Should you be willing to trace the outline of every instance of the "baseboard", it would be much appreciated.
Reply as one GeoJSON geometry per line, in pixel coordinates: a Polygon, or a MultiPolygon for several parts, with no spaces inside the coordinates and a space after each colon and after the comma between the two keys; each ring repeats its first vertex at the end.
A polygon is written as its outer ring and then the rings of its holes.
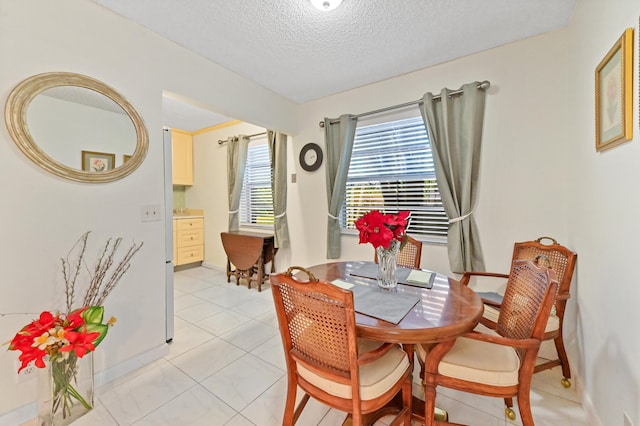
{"type": "Polygon", "coordinates": [[[203,267],[221,272],[226,272],[226,269],[217,265],[207,262],[202,262],[202,267],[203,267]]]}
{"type": "Polygon", "coordinates": [[[97,373],[94,376],[94,384],[96,388],[128,374],[157,360],[169,354],[169,347],[166,343],[117,365],[97,373]]]}
{"type": "MultiPolygon", "coordinates": [[[[112,381],[124,376],[161,358],[169,353],[169,347],[167,343],[143,353],[115,366],[94,374],[94,386],[97,388],[112,381]]],[[[4,414],[0,416],[0,425],[20,425],[30,421],[37,417],[37,401],[34,401],[4,414]]]]}
{"type": "Polygon", "coordinates": [[[575,377],[574,381],[576,388],[577,393],[581,396],[582,406],[584,412],[586,416],[590,421],[590,425],[595,426],[604,426],[604,424],[601,420],[594,406],[589,394],[585,390],[582,382],[579,377],[575,377]]]}

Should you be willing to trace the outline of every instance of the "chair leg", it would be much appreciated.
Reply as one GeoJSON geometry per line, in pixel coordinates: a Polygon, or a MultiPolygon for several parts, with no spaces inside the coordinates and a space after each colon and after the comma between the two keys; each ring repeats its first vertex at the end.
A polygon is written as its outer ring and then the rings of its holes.
{"type": "Polygon", "coordinates": [[[562,381],[563,386],[568,388],[571,384],[569,380],[567,380],[571,378],[571,374],[570,367],[567,355],[564,347],[562,333],[560,333],[559,336],[554,339],[556,350],[561,363],[561,366],[564,379],[562,381]]]}
{"type": "Polygon", "coordinates": [[[403,409],[406,409],[407,411],[404,421],[404,426],[411,426],[412,416],[412,402],[413,398],[412,391],[412,375],[410,374],[404,384],[402,390],[403,409]]]}
{"type": "Polygon", "coordinates": [[[425,409],[424,413],[425,419],[425,426],[434,426],[435,410],[436,389],[435,382],[435,378],[431,377],[428,373],[424,376],[423,385],[425,401],[425,409]]]}
{"type": "Polygon", "coordinates": [[[306,392],[296,408],[295,404],[297,388],[297,383],[289,377],[285,408],[282,422],[283,426],[293,426],[296,422],[306,404],[309,399],[309,396],[306,392]]]}
{"type": "Polygon", "coordinates": [[[513,409],[513,398],[509,397],[510,398],[504,398],[505,406],[505,413],[509,419],[513,421],[516,417],[515,412],[513,409]]]}
{"type": "Polygon", "coordinates": [[[526,385],[526,389],[520,388],[517,398],[518,400],[518,406],[520,414],[521,419],[523,426],[534,426],[534,422],[533,417],[531,412],[530,397],[530,388],[526,385]]]}

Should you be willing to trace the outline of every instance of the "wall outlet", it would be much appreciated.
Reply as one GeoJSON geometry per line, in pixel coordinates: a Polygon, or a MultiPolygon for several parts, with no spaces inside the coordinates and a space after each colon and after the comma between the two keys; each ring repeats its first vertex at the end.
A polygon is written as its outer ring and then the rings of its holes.
{"type": "Polygon", "coordinates": [[[158,221],[161,220],[161,205],[142,205],[140,211],[141,217],[141,221],[144,222],[158,221]]]}
{"type": "Polygon", "coordinates": [[[633,422],[631,421],[630,417],[627,412],[623,411],[623,426],[633,426],[633,422]]]}
{"type": "Polygon", "coordinates": [[[17,374],[17,372],[21,364],[17,359],[15,362],[15,368],[16,374],[15,379],[17,384],[24,383],[33,380],[37,377],[37,367],[32,363],[30,364],[17,374]]]}

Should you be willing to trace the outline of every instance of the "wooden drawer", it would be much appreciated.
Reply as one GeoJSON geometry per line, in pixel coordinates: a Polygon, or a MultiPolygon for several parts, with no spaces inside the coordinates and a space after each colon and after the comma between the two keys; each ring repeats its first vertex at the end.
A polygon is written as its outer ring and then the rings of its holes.
{"type": "Polygon", "coordinates": [[[178,247],[178,255],[176,265],[180,265],[204,260],[204,247],[201,245],[197,246],[187,247],[178,247]]]}
{"type": "Polygon", "coordinates": [[[204,218],[190,218],[188,219],[177,219],[175,220],[177,227],[177,231],[181,231],[195,229],[204,229],[204,218]]]}
{"type": "Polygon", "coordinates": [[[177,248],[192,246],[197,245],[203,245],[203,236],[204,234],[202,229],[196,229],[192,230],[188,230],[182,231],[177,232],[177,248]]]}

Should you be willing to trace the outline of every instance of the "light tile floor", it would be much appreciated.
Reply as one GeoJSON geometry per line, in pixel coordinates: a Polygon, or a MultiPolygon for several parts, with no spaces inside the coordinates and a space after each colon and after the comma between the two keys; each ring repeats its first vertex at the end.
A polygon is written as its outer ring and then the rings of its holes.
{"type": "MultiPolygon", "coordinates": [[[[96,408],[73,424],[79,426],[93,426],[202,425],[261,426],[280,425],[286,392],[286,368],[270,288],[266,284],[260,293],[254,288],[227,283],[224,273],[200,267],[175,272],[175,335],[168,356],[96,390],[96,408]]],[[[531,395],[533,415],[537,425],[589,425],[574,389],[564,389],[560,384],[561,372],[557,368],[535,375],[531,395]]],[[[519,425],[519,420],[510,423],[504,415],[502,399],[476,396],[439,387],[437,405],[448,411],[452,422],[474,425],[519,425]]],[[[346,415],[310,400],[297,425],[339,426],[346,415]]],[[[420,394],[419,376],[415,375],[414,393],[420,394]]]]}

